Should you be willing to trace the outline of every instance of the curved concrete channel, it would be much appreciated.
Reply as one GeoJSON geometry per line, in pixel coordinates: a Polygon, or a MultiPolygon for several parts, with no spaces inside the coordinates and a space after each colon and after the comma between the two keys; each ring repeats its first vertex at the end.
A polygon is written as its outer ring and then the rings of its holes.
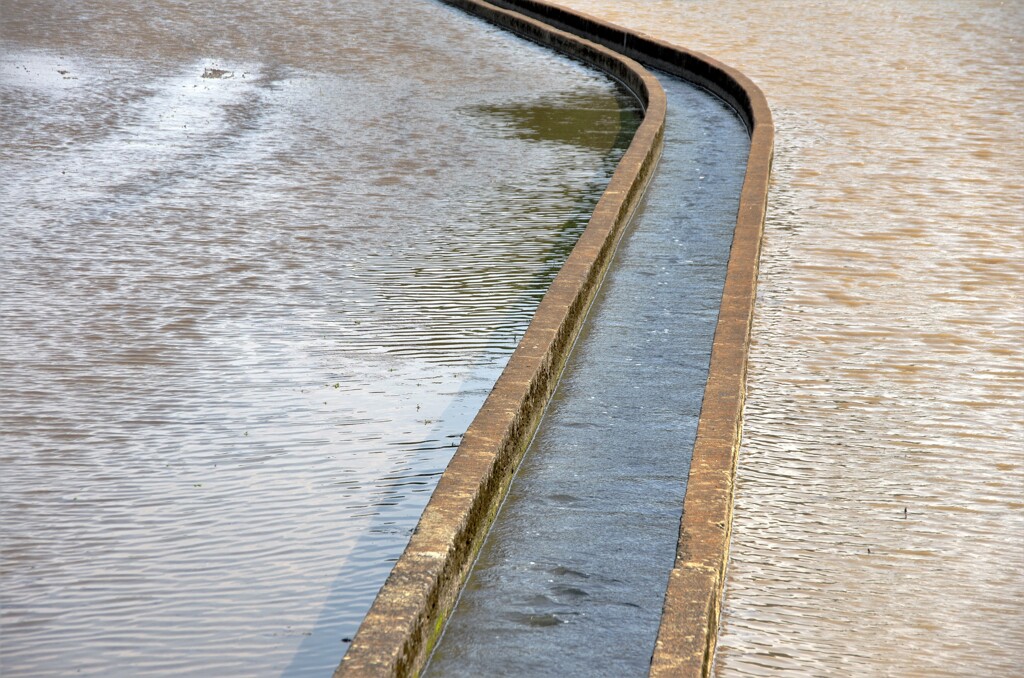
{"type": "Polygon", "coordinates": [[[432,676],[633,676],[647,673],[655,642],[663,599],[673,561],[686,484],[749,144],[744,124],[720,100],[672,76],[658,74],[669,101],[662,157],[644,200],[619,247],[535,437],[521,465],[426,673],[432,676]]]}
{"type": "Polygon", "coordinates": [[[556,6],[530,1],[493,4],[471,0],[450,0],[453,4],[517,33],[593,65],[623,82],[645,104],[645,117],[580,240],[542,302],[530,326],[438,484],[407,547],[375,601],[335,676],[418,675],[431,655],[550,398],[625,227],[651,179],[662,145],[667,104],[664,89],[638,60],[710,90],[735,108],[752,137],[733,230],[687,482],[675,558],[668,572],[667,589],[650,668],[651,675],[706,675],[713,653],[731,517],[733,475],[742,413],[746,359],[773,144],[770,110],[759,89],[743,75],[711,59],[556,6]]]}

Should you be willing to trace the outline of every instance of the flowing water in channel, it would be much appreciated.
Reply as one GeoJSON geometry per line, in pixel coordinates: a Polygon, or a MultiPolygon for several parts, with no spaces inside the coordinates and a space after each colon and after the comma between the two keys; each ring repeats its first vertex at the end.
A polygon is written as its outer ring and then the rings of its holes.
{"type": "Polygon", "coordinates": [[[129,3],[94,0],[0,3],[0,304],[0,498],[2,509],[0,672],[4,675],[329,675],[411,531],[433,486],[586,221],[637,122],[637,106],[605,77],[436,3],[420,1],[129,3]]]}
{"type": "Polygon", "coordinates": [[[1024,3],[985,1],[868,0],[856,3],[563,0],[563,4],[712,55],[748,73],[766,92],[777,123],[777,141],[753,338],[731,557],[715,673],[719,676],[1013,676],[1024,666],[1024,296],[1024,61],[1024,3]]]}

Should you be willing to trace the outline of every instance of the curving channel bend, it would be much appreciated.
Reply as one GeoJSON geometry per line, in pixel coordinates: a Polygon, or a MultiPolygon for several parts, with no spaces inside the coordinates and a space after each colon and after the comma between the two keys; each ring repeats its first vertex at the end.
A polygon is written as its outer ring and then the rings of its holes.
{"type": "Polygon", "coordinates": [[[545,24],[482,2],[459,0],[456,4],[547,45],[566,51],[616,75],[647,101],[647,115],[572,255],[545,297],[529,329],[444,474],[409,545],[374,604],[336,675],[409,675],[418,673],[438,636],[547,401],[624,224],[653,171],[664,128],[665,94],[654,78],[629,57],[634,56],[713,91],[735,107],[751,132],[751,143],[711,355],[706,395],[699,420],[679,542],[651,667],[652,675],[706,674],[715,641],[731,520],[732,486],[743,404],[746,360],[774,137],[770,111],[761,91],[742,74],[709,58],[542,2],[500,2],[552,23],[545,24]]]}

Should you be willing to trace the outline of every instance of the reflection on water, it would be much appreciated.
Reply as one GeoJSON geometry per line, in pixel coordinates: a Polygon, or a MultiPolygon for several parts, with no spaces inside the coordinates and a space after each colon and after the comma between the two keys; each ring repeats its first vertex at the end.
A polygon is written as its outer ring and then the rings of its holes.
{"type": "MultiPolygon", "coordinates": [[[[482,106],[478,110],[490,118],[505,122],[517,130],[521,137],[538,141],[557,141],[575,146],[582,146],[601,152],[607,150],[610,140],[614,139],[616,146],[627,145],[632,136],[633,127],[609,116],[607,106],[596,106],[591,96],[573,93],[560,95],[549,100],[532,100],[524,103],[516,102],[498,106],[482,106]]],[[[623,108],[623,115],[629,115],[630,111],[623,108]]]]}
{"type": "Polygon", "coordinates": [[[2,502],[2,675],[328,675],[403,545],[429,493],[607,182],[637,111],[606,79],[432,2],[191,2],[80,0],[4,4],[0,61],[0,217],[2,502]]]}
{"type": "Polygon", "coordinates": [[[1024,71],[1021,66],[1024,7],[1020,3],[869,0],[857,3],[562,0],[567,4],[714,55],[746,72],[764,88],[777,118],[778,138],[762,265],[726,599],[716,675],[1017,675],[1024,660],[1024,428],[1020,395],[1024,386],[1024,240],[1022,236],[1024,193],[1024,71]]]}

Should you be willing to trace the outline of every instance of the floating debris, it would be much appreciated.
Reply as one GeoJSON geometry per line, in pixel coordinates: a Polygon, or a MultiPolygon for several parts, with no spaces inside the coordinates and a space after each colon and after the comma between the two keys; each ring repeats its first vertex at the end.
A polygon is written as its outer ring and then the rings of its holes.
{"type": "Polygon", "coordinates": [[[234,76],[234,72],[221,69],[206,67],[201,77],[209,79],[219,79],[230,78],[234,76]]]}

